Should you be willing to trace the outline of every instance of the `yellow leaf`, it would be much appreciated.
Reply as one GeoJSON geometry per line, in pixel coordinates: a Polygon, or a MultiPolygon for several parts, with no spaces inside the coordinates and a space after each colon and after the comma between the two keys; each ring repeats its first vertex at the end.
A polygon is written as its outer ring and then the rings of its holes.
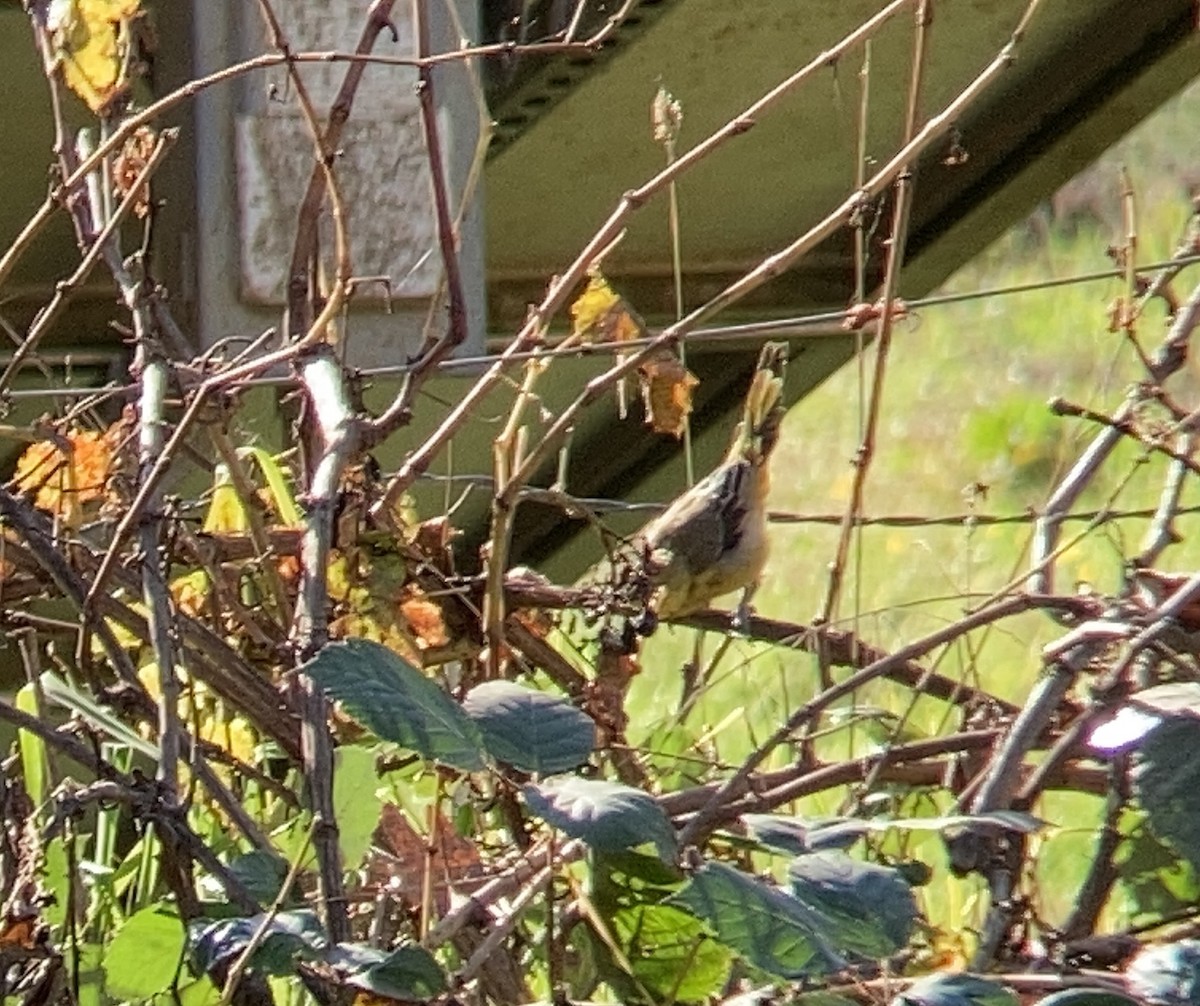
{"type": "Polygon", "coordinates": [[[202,719],[200,726],[200,738],[216,745],[234,757],[248,764],[252,764],[256,761],[257,735],[244,717],[237,715],[227,718],[210,715],[202,719]]]}
{"type": "MultiPolygon", "coordinates": [[[[238,457],[244,461],[253,461],[257,466],[263,484],[261,489],[256,489],[257,496],[272,517],[276,517],[283,527],[296,527],[302,523],[302,515],[284,471],[277,459],[261,448],[243,448],[238,450],[238,457]]],[[[244,505],[235,488],[229,468],[223,464],[217,464],[215,471],[212,497],[202,528],[205,533],[245,533],[249,527],[249,519],[244,505]]]]}
{"type": "Polygon", "coordinates": [[[102,113],[113,99],[125,91],[127,84],[125,76],[132,21],[140,15],[140,0],[59,0],[51,9],[49,20],[62,64],[64,79],[67,85],[86,102],[93,112],[102,113]]]}
{"type": "Polygon", "coordinates": [[[176,578],[170,585],[170,591],[180,611],[192,617],[199,617],[207,609],[211,591],[211,586],[208,573],[203,568],[176,578]]]}
{"type": "Polygon", "coordinates": [[[600,273],[595,271],[590,277],[586,288],[572,304],[570,309],[573,325],[573,334],[585,339],[590,338],[595,332],[601,321],[619,300],[618,296],[600,273]]]}
{"type": "Polygon", "coordinates": [[[574,335],[585,341],[607,341],[624,342],[641,337],[644,333],[644,326],[627,302],[615,292],[599,270],[592,270],[586,287],[570,308],[574,335]]]}
{"type": "Polygon", "coordinates": [[[240,533],[248,530],[249,522],[244,508],[225,465],[217,464],[216,469],[212,497],[202,527],[204,533],[240,533]]]}
{"type": "MultiPolygon", "coordinates": [[[[421,653],[401,603],[405,596],[403,590],[407,574],[405,564],[395,556],[377,556],[369,560],[357,552],[355,561],[333,550],[327,569],[328,596],[336,604],[335,615],[330,624],[330,633],[333,638],[365,638],[384,645],[408,660],[419,664],[421,653]]],[[[437,625],[427,616],[421,627],[434,634],[437,625]]]]}

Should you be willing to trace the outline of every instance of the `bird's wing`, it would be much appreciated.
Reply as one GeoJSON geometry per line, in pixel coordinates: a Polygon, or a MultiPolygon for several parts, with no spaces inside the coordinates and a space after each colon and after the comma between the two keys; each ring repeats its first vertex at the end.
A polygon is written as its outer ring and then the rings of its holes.
{"type": "Polygon", "coordinates": [[[755,477],[751,464],[743,460],[722,465],[678,499],[645,529],[645,540],[652,551],[663,550],[669,554],[669,570],[693,574],[712,568],[737,545],[749,497],[743,480],[755,477]]]}

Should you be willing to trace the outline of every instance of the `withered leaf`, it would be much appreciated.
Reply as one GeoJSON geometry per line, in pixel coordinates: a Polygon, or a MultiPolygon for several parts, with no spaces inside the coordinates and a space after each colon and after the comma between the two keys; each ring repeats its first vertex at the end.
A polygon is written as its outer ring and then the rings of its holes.
{"type": "Polygon", "coordinates": [[[639,370],[647,421],[654,431],[681,437],[685,428],[687,418],[693,408],[692,391],[700,382],[671,351],[661,350],[642,363],[639,370]]]}
{"type": "MultiPolygon", "coordinates": [[[[156,136],[149,127],[142,126],[127,139],[116,159],[113,170],[113,185],[117,195],[123,198],[131,193],[139,176],[145,168],[154,149],[156,136]]],[[[144,187],[136,199],[133,207],[135,215],[143,219],[150,211],[149,188],[144,187]]]]}
{"type": "Polygon", "coordinates": [[[421,649],[446,646],[450,639],[440,606],[415,587],[408,587],[399,605],[402,614],[421,649]]]}
{"type": "Polygon", "coordinates": [[[373,856],[368,868],[370,883],[381,886],[392,885],[406,901],[419,905],[426,874],[426,858],[430,857],[430,872],[439,913],[443,913],[449,908],[449,886],[480,876],[483,870],[478,850],[472,842],[457,833],[450,822],[440,812],[435,819],[435,832],[431,839],[421,835],[413,828],[405,814],[394,804],[389,802],[383,805],[374,841],[383,856],[373,856]]]}

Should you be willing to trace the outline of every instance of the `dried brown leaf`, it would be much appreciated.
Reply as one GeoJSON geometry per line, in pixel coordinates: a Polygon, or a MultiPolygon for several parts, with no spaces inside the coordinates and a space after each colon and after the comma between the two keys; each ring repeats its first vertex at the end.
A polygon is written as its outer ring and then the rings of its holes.
{"type": "MultiPolygon", "coordinates": [[[[119,197],[125,197],[130,194],[139,175],[143,172],[154,149],[156,138],[154,132],[148,127],[142,126],[127,139],[115,161],[113,171],[113,187],[119,197]]],[[[134,213],[140,218],[144,218],[150,211],[149,188],[144,188],[133,204],[134,213]]]]}
{"type": "Polygon", "coordinates": [[[441,606],[413,587],[400,602],[400,610],[419,646],[423,649],[445,646],[450,642],[450,636],[445,623],[441,606]]]}
{"type": "Polygon", "coordinates": [[[368,867],[369,882],[375,885],[388,886],[414,907],[419,906],[426,873],[426,857],[430,858],[429,866],[438,912],[444,914],[449,908],[449,887],[481,875],[483,868],[479,852],[473,843],[456,832],[450,822],[439,813],[435,819],[433,837],[422,836],[414,829],[406,815],[394,803],[384,803],[374,838],[375,845],[386,855],[373,855],[368,867]]]}
{"type": "Polygon", "coordinates": [[[672,352],[662,351],[644,362],[639,369],[647,421],[655,432],[670,434],[678,438],[683,434],[687,419],[693,408],[692,393],[699,381],[672,352]]]}

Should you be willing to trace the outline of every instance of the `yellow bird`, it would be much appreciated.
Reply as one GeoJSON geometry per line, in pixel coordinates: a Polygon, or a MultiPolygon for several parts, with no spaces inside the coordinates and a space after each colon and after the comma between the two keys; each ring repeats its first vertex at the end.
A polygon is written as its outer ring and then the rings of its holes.
{"type": "Polygon", "coordinates": [[[649,576],[655,588],[651,606],[660,618],[679,617],[709,606],[714,599],[738,590],[743,592],[735,620],[742,626],[749,617],[749,603],[767,561],[766,500],[769,486],[768,459],[778,437],[779,426],[786,411],[782,403],[783,371],[787,354],[786,343],[765,343],[746,398],[743,415],[723,462],[642,529],[639,536],[649,557],[649,576]]]}

